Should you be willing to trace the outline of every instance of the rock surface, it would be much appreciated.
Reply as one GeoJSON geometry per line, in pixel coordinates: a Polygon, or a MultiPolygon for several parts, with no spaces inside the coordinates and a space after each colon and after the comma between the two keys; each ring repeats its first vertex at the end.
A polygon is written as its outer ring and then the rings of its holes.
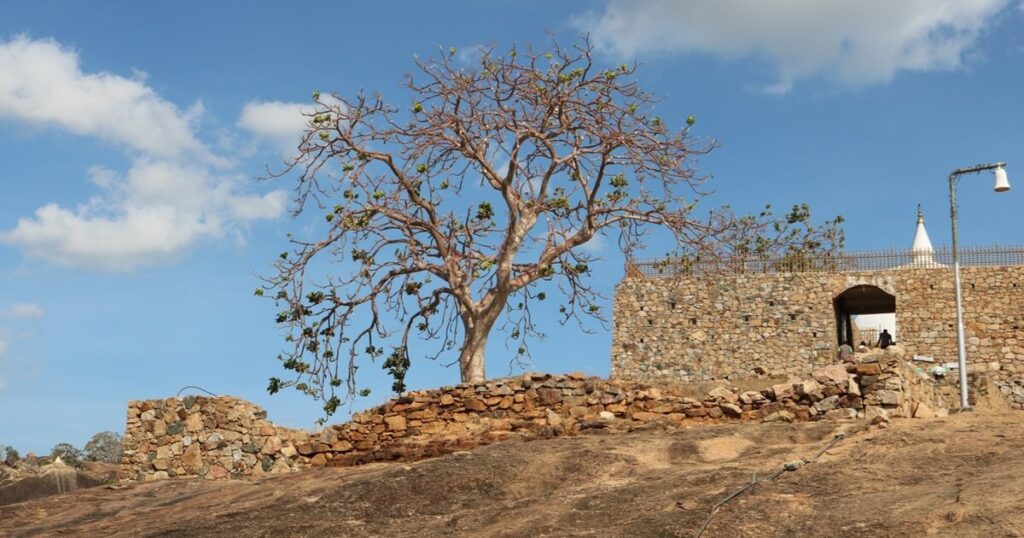
{"type": "Polygon", "coordinates": [[[0,508],[0,536],[346,536],[350,537],[487,536],[525,537],[542,536],[692,536],[706,518],[713,504],[757,476],[765,476],[786,463],[814,456],[842,431],[850,434],[817,460],[762,484],[720,508],[704,536],[810,537],[861,536],[1016,536],[1024,529],[1024,476],[1012,470],[1024,468],[1024,424],[1018,411],[993,414],[974,412],[930,420],[894,420],[888,428],[850,433],[861,424],[831,421],[786,423],[733,422],[680,429],[648,429],[618,436],[582,435],[524,443],[511,442],[413,463],[377,463],[355,468],[314,468],[282,475],[264,475],[236,481],[180,480],[129,483],[116,489],[95,488],[0,508]]]}

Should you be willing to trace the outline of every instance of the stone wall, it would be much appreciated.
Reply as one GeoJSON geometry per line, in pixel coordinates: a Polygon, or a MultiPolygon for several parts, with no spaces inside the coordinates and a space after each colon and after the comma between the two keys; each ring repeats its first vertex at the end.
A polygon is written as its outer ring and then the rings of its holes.
{"type": "MultiPolygon", "coordinates": [[[[940,363],[956,361],[955,309],[951,270],[947,268],[903,269],[863,273],[721,274],[699,277],[649,278],[630,271],[616,289],[612,357],[612,377],[654,381],[701,381],[742,378],[757,375],[803,375],[835,359],[837,344],[836,315],[832,301],[846,290],[859,285],[875,286],[896,297],[897,340],[910,353],[930,356],[940,363]]],[[[1024,272],[1024,266],[962,268],[967,353],[972,370],[989,371],[1004,392],[1021,385],[1012,381],[1024,375],[1024,272]]]]}
{"type": "Polygon", "coordinates": [[[902,381],[899,358],[890,353],[863,365],[836,364],[817,369],[809,377],[766,386],[760,390],[740,390],[725,384],[705,393],[695,393],[693,387],[649,384],[624,380],[606,380],[575,374],[559,376],[532,374],[480,383],[411,392],[353,416],[351,421],[313,433],[274,426],[259,407],[233,397],[191,397],[130,402],[121,475],[136,480],[188,476],[210,479],[239,478],[266,473],[287,472],[309,466],[346,466],[376,461],[415,460],[509,439],[525,440],[575,434],[595,428],[626,432],[653,422],[682,425],[729,420],[789,421],[834,418],[912,416],[918,399],[902,381]]]}
{"type": "Polygon", "coordinates": [[[158,479],[179,476],[196,476],[211,479],[248,476],[265,472],[287,472],[309,463],[297,453],[296,447],[309,440],[306,432],[277,427],[266,419],[266,412],[256,405],[234,397],[189,397],[129,402],[120,477],[132,479],[158,479]]]}

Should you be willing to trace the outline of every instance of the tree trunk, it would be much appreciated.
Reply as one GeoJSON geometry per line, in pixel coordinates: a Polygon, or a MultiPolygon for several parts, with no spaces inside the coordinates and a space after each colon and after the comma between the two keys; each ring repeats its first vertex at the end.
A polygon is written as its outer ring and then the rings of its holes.
{"type": "Polygon", "coordinates": [[[470,338],[468,334],[459,358],[461,377],[461,382],[481,382],[486,379],[485,368],[485,349],[487,341],[487,333],[470,338]]]}
{"type": "Polygon", "coordinates": [[[465,338],[459,359],[461,378],[461,382],[481,382],[486,380],[485,367],[485,350],[490,333],[501,310],[502,302],[499,306],[486,309],[475,316],[469,315],[462,315],[465,333],[465,338]]]}

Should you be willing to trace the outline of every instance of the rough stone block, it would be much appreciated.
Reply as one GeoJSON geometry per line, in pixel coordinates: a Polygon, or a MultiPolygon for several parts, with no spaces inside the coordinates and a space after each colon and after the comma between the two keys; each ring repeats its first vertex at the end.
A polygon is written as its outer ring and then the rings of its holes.
{"type": "Polygon", "coordinates": [[[719,405],[719,409],[727,416],[734,418],[742,417],[743,410],[738,406],[734,404],[730,403],[723,403],[719,405]]]}
{"type": "Polygon", "coordinates": [[[406,417],[400,416],[388,416],[384,418],[388,431],[399,432],[404,432],[407,428],[406,417]]]}
{"type": "Polygon", "coordinates": [[[844,365],[840,364],[836,364],[816,369],[811,373],[814,380],[824,385],[841,386],[846,386],[850,377],[844,365]]]}
{"type": "Polygon", "coordinates": [[[562,394],[561,390],[553,388],[541,388],[536,391],[541,403],[549,406],[557,404],[562,401],[562,394]]]}

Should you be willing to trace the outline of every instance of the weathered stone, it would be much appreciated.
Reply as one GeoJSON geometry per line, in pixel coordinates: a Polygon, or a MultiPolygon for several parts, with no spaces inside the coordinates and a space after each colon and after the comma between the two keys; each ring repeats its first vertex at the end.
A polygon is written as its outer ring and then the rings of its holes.
{"type": "Polygon", "coordinates": [[[318,442],[308,442],[296,445],[296,449],[299,454],[305,456],[311,456],[318,453],[325,452],[330,450],[330,446],[326,444],[318,442]]]}
{"type": "Polygon", "coordinates": [[[487,409],[487,405],[483,401],[476,398],[467,398],[464,403],[466,409],[474,411],[483,411],[487,409]]]}
{"type": "Polygon", "coordinates": [[[622,414],[626,412],[627,407],[622,404],[610,404],[605,406],[605,409],[610,412],[617,414],[622,414]]]}
{"type": "Polygon", "coordinates": [[[569,415],[575,418],[581,418],[588,414],[589,414],[590,409],[584,406],[571,406],[569,409],[569,415]]]}
{"type": "Polygon", "coordinates": [[[210,467],[210,473],[213,479],[217,480],[226,479],[229,475],[229,471],[224,467],[220,465],[214,465],[210,467]]]}
{"type": "MultiPolygon", "coordinates": [[[[279,436],[274,436],[267,439],[262,449],[261,448],[261,453],[266,455],[270,455],[278,453],[283,449],[282,445],[282,441],[279,436]]],[[[290,449],[294,451],[294,448],[290,449]]],[[[291,447],[290,443],[288,446],[291,447]]]]}
{"type": "Polygon", "coordinates": [[[823,398],[823,386],[813,379],[810,379],[794,384],[794,388],[797,394],[808,399],[813,402],[823,398]]]}
{"type": "Polygon", "coordinates": [[[730,403],[724,403],[719,405],[719,409],[727,416],[732,417],[738,417],[742,416],[743,410],[738,406],[734,404],[730,403]]]}
{"type": "Polygon", "coordinates": [[[189,415],[185,422],[185,428],[188,432],[193,433],[197,432],[203,428],[203,424],[202,417],[198,412],[193,414],[189,415]]]}
{"type": "Polygon", "coordinates": [[[877,424],[890,421],[890,414],[884,409],[877,406],[869,406],[865,408],[865,419],[871,424],[877,424]]]}
{"type": "Polygon", "coordinates": [[[777,401],[785,399],[792,399],[796,394],[792,383],[785,383],[783,384],[776,384],[771,387],[774,398],[777,401]]]}
{"type": "Polygon", "coordinates": [[[861,364],[857,365],[856,370],[857,375],[876,376],[881,374],[881,368],[879,364],[875,363],[869,363],[867,364],[861,364]]]}
{"type": "Polygon", "coordinates": [[[752,391],[744,391],[739,396],[739,401],[744,404],[752,404],[756,402],[764,401],[765,399],[760,392],[752,391]]]}
{"type": "Polygon", "coordinates": [[[819,414],[823,414],[834,409],[838,406],[840,399],[838,395],[834,395],[823,399],[814,404],[814,408],[819,414]]]}
{"type": "Polygon", "coordinates": [[[933,410],[926,403],[922,402],[918,402],[914,410],[913,415],[914,418],[934,418],[935,414],[933,410]]]}
{"type": "Polygon", "coordinates": [[[175,421],[167,424],[166,429],[166,434],[173,436],[182,434],[184,430],[184,423],[180,421],[175,421]]]}
{"type": "Polygon", "coordinates": [[[796,416],[792,412],[785,410],[781,410],[775,412],[768,415],[763,418],[763,422],[792,422],[796,420],[796,416]]]}
{"type": "Polygon", "coordinates": [[[274,461],[269,470],[270,473],[287,473],[292,471],[288,464],[283,458],[279,458],[274,461]]]}
{"type": "Polygon", "coordinates": [[[390,431],[401,432],[406,430],[407,428],[406,418],[402,416],[388,416],[384,418],[388,430],[390,431]]]}
{"type": "Polygon", "coordinates": [[[827,411],[824,415],[824,418],[830,420],[842,420],[857,419],[857,412],[855,409],[845,408],[838,408],[827,411]]]}
{"type": "Polygon", "coordinates": [[[841,407],[851,408],[856,410],[863,409],[864,406],[862,398],[855,396],[850,395],[846,395],[840,398],[839,405],[841,407]]]}
{"type": "Polygon", "coordinates": [[[708,396],[717,400],[723,401],[732,404],[736,404],[739,400],[737,394],[725,387],[716,387],[708,392],[708,396]]]}
{"type": "Polygon", "coordinates": [[[896,391],[883,389],[875,392],[874,394],[882,405],[890,405],[895,406],[902,403],[902,394],[896,391]]]}
{"type": "Polygon", "coordinates": [[[198,444],[191,444],[184,452],[181,459],[182,464],[189,473],[198,475],[202,474],[203,466],[202,453],[198,444]]]}
{"type": "Polygon", "coordinates": [[[538,398],[543,405],[551,406],[560,403],[562,400],[562,395],[561,390],[552,388],[541,388],[537,390],[538,398]]]}
{"type": "Polygon", "coordinates": [[[853,377],[849,377],[848,382],[847,393],[854,396],[861,396],[861,391],[860,387],[853,377]]]}
{"type": "Polygon", "coordinates": [[[822,367],[813,371],[812,376],[814,380],[824,385],[830,385],[843,387],[848,385],[848,381],[850,377],[845,367],[841,364],[833,364],[833,365],[822,367]]]}

